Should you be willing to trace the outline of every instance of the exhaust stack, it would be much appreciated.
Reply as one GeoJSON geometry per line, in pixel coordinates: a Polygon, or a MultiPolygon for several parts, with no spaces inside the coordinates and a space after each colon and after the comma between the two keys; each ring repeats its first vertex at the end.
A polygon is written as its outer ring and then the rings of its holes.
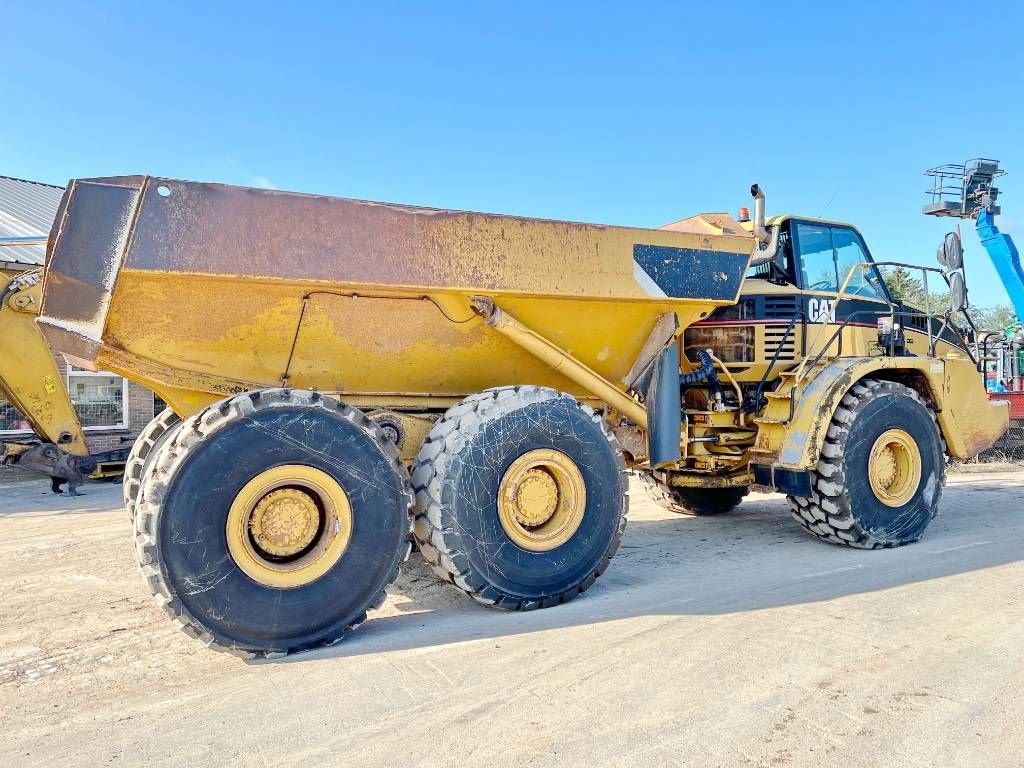
{"type": "Polygon", "coordinates": [[[778,245],[778,227],[774,227],[770,233],[766,226],[765,207],[765,195],[759,185],[755,183],[750,188],[751,194],[754,199],[754,213],[752,225],[753,233],[759,244],[753,255],[751,267],[774,260],[778,245]]]}
{"type": "Polygon", "coordinates": [[[762,189],[755,183],[750,188],[751,194],[754,199],[754,207],[753,230],[755,236],[760,244],[765,245],[769,242],[770,236],[765,225],[765,197],[762,189]]]}

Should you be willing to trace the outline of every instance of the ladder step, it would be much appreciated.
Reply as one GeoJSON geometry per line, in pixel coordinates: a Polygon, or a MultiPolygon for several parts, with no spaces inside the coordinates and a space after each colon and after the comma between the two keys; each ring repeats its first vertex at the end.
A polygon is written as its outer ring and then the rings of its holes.
{"type": "Polygon", "coordinates": [[[763,425],[784,425],[788,424],[788,419],[776,419],[764,417],[755,417],[753,420],[755,423],[763,425]]]}
{"type": "Polygon", "coordinates": [[[775,392],[770,392],[764,393],[765,397],[770,400],[787,400],[787,401],[792,399],[792,390],[783,393],[775,392]]]}

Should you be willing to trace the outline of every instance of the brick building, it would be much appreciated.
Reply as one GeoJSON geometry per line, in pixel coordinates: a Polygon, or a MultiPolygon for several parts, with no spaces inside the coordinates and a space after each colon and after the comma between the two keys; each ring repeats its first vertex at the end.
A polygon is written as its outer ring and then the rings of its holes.
{"type": "MultiPolygon", "coordinates": [[[[95,453],[123,447],[133,440],[143,428],[163,406],[148,389],[108,372],[90,372],[70,366],[61,355],[55,354],[56,359],[64,382],[84,428],[90,451],[95,453]]],[[[58,186],[0,176],[0,238],[47,236],[64,190],[58,186]]],[[[21,245],[0,248],[0,274],[9,277],[44,264],[45,247],[39,245],[21,245]]],[[[0,395],[0,442],[6,437],[19,437],[31,434],[19,413],[0,395]]],[[[0,338],[0,355],[5,341],[0,338]]]]}

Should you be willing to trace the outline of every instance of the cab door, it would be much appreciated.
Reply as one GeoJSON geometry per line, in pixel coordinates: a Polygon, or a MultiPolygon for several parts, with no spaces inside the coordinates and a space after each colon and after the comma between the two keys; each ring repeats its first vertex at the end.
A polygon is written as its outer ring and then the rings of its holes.
{"type": "Polygon", "coordinates": [[[831,324],[849,320],[850,324],[876,326],[878,316],[889,313],[889,296],[876,266],[856,269],[846,287],[842,301],[837,301],[839,291],[854,265],[873,261],[860,235],[850,226],[798,220],[791,220],[791,235],[796,262],[797,282],[804,296],[804,311],[809,321],[831,324]]]}
{"type": "Polygon", "coordinates": [[[860,235],[851,226],[802,220],[790,220],[790,235],[792,240],[797,284],[801,291],[805,323],[803,348],[805,354],[816,356],[828,344],[828,355],[857,356],[869,355],[877,341],[877,318],[890,315],[889,294],[876,266],[853,269],[855,265],[873,261],[860,235]],[[845,323],[840,340],[838,336],[830,342],[839,327],[845,323]],[[845,283],[845,290],[841,301],[838,293],[845,283]]]}

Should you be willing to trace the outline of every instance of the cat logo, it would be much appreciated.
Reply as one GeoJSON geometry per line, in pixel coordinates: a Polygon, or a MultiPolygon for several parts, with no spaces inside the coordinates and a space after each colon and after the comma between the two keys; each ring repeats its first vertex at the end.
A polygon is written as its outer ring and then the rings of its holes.
{"type": "Polygon", "coordinates": [[[810,298],[808,301],[808,314],[811,322],[831,323],[835,323],[835,311],[836,299],[826,299],[810,298]]]}

